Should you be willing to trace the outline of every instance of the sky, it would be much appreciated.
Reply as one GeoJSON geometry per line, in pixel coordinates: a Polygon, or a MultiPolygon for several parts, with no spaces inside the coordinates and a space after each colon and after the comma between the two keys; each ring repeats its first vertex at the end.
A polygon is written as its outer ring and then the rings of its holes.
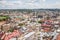
{"type": "Polygon", "coordinates": [[[38,9],[43,8],[43,9],[47,8],[51,9],[49,8],[56,8],[60,9],[60,0],[0,0],[0,9],[38,9]]]}

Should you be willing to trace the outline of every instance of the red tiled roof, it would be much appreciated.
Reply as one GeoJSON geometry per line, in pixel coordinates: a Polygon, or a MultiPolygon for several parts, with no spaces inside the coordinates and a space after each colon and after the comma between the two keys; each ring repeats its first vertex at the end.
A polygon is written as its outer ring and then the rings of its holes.
{"type": "Polygon", "coordinates": [[[7,40],[8,40],[12,38],[20,35],[19,31],[18,30],[14,30],[14,32],[11,32],[13,33],[6,35],[5,33],[3,36],[4,38],[2,39],[7,40]]]}
{"type": "Polygon", "coordinates": [[[51,27],[51,25],[43,24],[40,26],[47,27],[51,27]]]}
{"type": "Polygon", "coordinates": [[[59,34],[56,39],[56,40],[60,40],[60,34],[59,34]]]}
{"type": "Polygon", "coordinates": [[[44,30],[43,28],[44,32],[48,32],[52,30],[49,28],[44,28],[44,30]]]}

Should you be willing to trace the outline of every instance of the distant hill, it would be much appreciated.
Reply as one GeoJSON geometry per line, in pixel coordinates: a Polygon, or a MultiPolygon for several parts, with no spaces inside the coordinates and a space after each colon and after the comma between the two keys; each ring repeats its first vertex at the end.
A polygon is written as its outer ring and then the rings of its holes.
{"type": "Polygon", "coordinates": [[[31,12],[36,11],[60,11],[60,9],[0,9],[0,11],[27,11],[31,12]]]}

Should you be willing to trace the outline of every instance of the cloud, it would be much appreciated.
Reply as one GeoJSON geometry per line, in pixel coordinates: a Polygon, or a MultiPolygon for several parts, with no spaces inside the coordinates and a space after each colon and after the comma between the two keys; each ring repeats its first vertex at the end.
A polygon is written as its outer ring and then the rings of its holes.
{"type": "Polygon", "coordinates": [[[3,9],[3,7],[6,8],[4,7],[11,8],[38,8],[40,4],[39,4],[35,2],[36,0],[31,1],[33,0],[28,0],[27,2],[20,0],[22,1],[0,1],[0,5],[1,5],[3,9]]]}
{"type": "Polygon", "coordinates": [[[42,0],[44,2],[47,0],[42,0]]]}
{"type": "MultiPolygon", "coordinates": [[[[42,8],[60,8],[60,1],[59,0],[55,2],[57,3],[55,3],[49,4],[47,0],[24,0],[26,1],[22,0],[8,0],[10,1],[6,0],[2,0],[1,2],[0,0],[0,9],[4,8],[8,8],[11,9],[9,8],[15,9],[13,8],[17,9],[21,8],[19,9],[25,9],[28,8],[26,9],[30,8],[29,9],[42,8]]],[[[53,0],[48,1],[51,2],[53,0]]]]}
{"type": "Polygon", "coordinates": [[[53,5],[51,6],[55,8],[60,8],[60,2],[57,2],[53,5]]]}

